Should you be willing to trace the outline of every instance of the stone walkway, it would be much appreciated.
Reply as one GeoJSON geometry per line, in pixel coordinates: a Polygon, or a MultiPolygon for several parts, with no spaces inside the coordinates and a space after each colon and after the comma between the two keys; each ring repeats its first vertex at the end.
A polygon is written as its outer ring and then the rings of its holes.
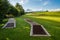
{"type": "Polygon", "coordinates": [[[16,27],[16,20],[13,18],[9,18],[8,22],[1,28],[12,28],[16,27]]]}

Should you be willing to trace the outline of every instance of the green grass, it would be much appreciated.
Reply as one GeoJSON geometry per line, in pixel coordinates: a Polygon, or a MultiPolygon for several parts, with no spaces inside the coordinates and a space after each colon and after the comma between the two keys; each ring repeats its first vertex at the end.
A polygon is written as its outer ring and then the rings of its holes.
{"type": "Polygon", "coordinates": [[[14,18],[16,19],[16,28],[10,29],[1,29],[0,27],[0,40],[60,40],[60,16],[59,17],[58,14],[60,15],[60,13],[60,12],[55,12],[56,13],[54,14],[51,13],[55,13],[53,12],[49,12],[47,13],[48,15],[47,17],[46,13],[46,12],[41,13],[42,14],[44,13],[46,15],[41,16],[43,15],[41,15],[40,14],[40,12],[35,13],[33,16],[33,14],[29,14],[21,16],[22,17],[18,17],[14,18]],[[30,26],[26,21],[25,23],[24,18],[30,18],[31,20],[43,25],[46,29],[51,35],[51,37],[30,37],[30,26]],[[52,14],[53,16],[51,16],[52,14]],[[55,15],[56,15],[57,15],[56,17],[55,15]]]}
{"type": "Polygon", "coordinates": [[[56,17],[60,17],[60,12],[34,12],[26,15],[37,16],[51,16],[56,17]]]}
{"type": "Polygon", "coordinates": [[[3,25],[4,27],[4,24],[9,20],[7,18],[3,20],[1,24],[0,22],[0,29],[3,25]]]}

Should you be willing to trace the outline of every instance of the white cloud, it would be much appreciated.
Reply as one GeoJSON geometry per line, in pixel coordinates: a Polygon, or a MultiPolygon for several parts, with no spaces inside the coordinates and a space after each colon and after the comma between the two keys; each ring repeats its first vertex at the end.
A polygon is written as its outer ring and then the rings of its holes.
{"type": "Polygon", "coordinates": [[[40,4],[44,4],[42,5],[45,6],[49,4],[50,0],[38,0],[42,3],[40,4]]]}
{"type": "Polygon", "coordinates": [[[28,3],[28,0],[20,0],[20,2],[19,3],[23,5],[23,4],[28,3]]]}
{"type": "Polygon", "coordinates": [[[27,12],[36,11],[42,11],[42,8],[32,8],[24,10],[27,12]]]}
{"type": "Polygon", "coordinates": [[[60,11],[60,9],[51,9],[48,11],[60,11]]]}
{"type": "Polygon", "coordinates": [[[30,10],[35,11],[42,11],[42,8],[33,8],[30,10]]]}
{"type": "Polygon", "coordinates": [[[25,4],[29,2],[29,0],[8,0],[11,4],[15,6],[16,3],[20,3],[21,5],[25,4]]]}
{"type": "Polygon", "coordinates": [[[22,0],[18,3],[23,4],[24,4],[24,1],[22,0]]]}
{"type": "Polygon", "coordinates": [[[45,6],[49,4],[50,3],[47,1],[42,4],[45,6]]]}

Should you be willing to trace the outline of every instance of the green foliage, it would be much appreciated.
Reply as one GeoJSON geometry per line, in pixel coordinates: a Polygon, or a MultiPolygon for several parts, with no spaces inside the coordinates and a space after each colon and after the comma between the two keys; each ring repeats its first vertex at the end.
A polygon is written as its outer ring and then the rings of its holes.
{"type": "Polygon", "coordinates": [[[3,18],[4,18],[2,13],[0,13],[0,23],[2,23],[3,18]]]}
{"type": "Polygon", "coordinates": [[[23,7],[18,3],[16,3],[16,6],[15,6],[19,13],[19,15],[24,15],[25,14],[24,11],[23,7]]]}
{"type": "Polygon", "coordinates": [[[4,14],[8,12],[9,5],[10,5],[8,1],[6,0],[0,0],[0,12],[2,12],[4,14]]]}
{"type": "Polygon", "coordinates": [[[24,14],[24,10],[22,6],[18,3],[17,3],[15,8],[14,6],[10,4],[8,0],[0,0],[0,24],[3,20],[3,19],[7,17],[6,15],[8,15],[9,17],[10,14],[14,16],[20,16],[24,14]]]}
{"type": "Polygon", "coordinates": [[[5,18],[5,14],[8,13],[9,4],[8,0],[0,0],[0,22],[3,22],[1,21],[5,18]]]}
{"type": "Polygon", "coordinates": [[[12,14],[14,16],[18,16],[18,12],[16,8],[11,5],[7,14],[9,15],[12,14]]]}

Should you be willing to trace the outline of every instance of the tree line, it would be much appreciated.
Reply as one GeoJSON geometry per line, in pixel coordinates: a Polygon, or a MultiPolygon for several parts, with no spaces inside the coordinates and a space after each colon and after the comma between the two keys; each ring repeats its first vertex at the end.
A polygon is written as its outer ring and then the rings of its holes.
{"type": "Polygon", "coordinates": [[[21,5],[18,3],[17,2],[15,6],[14,6],[10,4],[8,0],[0,0],[0,23],[2,23],[3,19],[7,18],[8,17],[14,17],[24,15],[25,13],[23,8],[22,5],[21,5]]]}

